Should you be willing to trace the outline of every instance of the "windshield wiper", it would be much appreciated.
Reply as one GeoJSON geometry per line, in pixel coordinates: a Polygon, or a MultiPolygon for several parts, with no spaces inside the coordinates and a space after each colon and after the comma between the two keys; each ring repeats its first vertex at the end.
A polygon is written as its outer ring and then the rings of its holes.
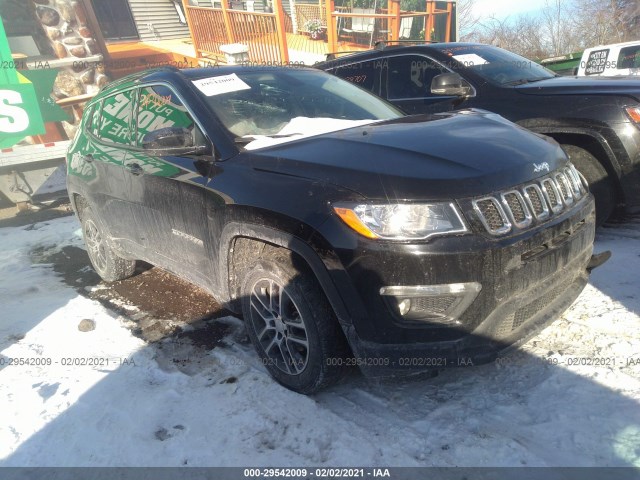
{"type": "Polygon", "coordinates": [[[288,134],[280,134],[264,135],[260,134],[252,135],[247,135],[240,137],[235,138],[234,142],[239,145],[245,145],[250,143],[259,138],[274,138],[272,139],[286,138],[294,136],[298,136],[305,135],[302,133],[292,133],[288,134]]]}
{"type": "Polygon", "coordinates": [[[528,79],[524,78],[526,79],[520,79],[504,83],[501,85],[510,86],[515,86],[530,83],[532,83],[544,80],[544,78],[540,78],[528,79]]]}

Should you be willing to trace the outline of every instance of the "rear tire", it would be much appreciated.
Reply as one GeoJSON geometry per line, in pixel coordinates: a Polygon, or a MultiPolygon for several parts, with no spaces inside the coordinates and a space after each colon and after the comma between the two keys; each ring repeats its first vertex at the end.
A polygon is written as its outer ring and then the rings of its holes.
{"type": "Polygon", "coordinates": [[[296,269],[292,263],[288,253],[274,252],[266,258],[262,258],[245,273],[242,288],[242,309],[248,334],[262,362],[274,379],[287,388],[302,394],[314,393],[340,380],[345,372],[349,350],[341,328],[322,290],[311,273],[296,269]]]}
{"type": "Polygon", "coordinates": [[[135,260],[127,260],[118,256],[110,246],[105,231],[100,222],[93,213],[90,207],[87,206],[82,209],[81,216],[82,231],[89,258],[94,269],[103,280],[107,282],[112,282],[126,279],[134,274],[136,264],[135,260]]]}
{"type": "Polygon", "coordinates": [[[606,222],[612,214],[616,205],[615,185],[606,170],[598,160],[586,150],[580,147],[573,145],[566,144],[561,146],[569,157],[571,161],[588,182],[590,190],[595,197],[596,209],[596,226],[600,226],[606,222]]]}

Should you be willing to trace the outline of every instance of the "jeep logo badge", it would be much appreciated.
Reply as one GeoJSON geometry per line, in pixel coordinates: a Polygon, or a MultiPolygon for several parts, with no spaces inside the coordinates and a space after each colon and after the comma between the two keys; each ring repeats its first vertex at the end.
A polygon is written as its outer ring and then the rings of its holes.
{"type": "Polygon", "coordinates": [[[538,173],[544,171],[548,172],[550,171],[550,167],[548,163],[546,162],[539,164],[534,163],[533,165],[534,167],[534,173],[538,173]]]}

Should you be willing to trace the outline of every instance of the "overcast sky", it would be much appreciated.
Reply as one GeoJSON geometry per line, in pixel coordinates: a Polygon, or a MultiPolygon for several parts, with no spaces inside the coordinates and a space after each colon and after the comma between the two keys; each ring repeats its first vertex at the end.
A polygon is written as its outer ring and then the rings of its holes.
{"type": "Polygon", "coordinates": [[[498,18],[504,18],[508,16],[514,17],[524,13],[538,13],[545,4],[545,0],[529,0],[525,1],[503,0],[473,0],[473,6],[474,10],[478,16],[486,18],[493,14],[498,18]]]}

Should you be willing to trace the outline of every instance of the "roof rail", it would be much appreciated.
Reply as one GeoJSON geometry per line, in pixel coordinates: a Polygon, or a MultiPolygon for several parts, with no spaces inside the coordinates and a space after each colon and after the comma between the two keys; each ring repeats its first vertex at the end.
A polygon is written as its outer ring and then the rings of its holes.
{"type": "Polygon", "coordinates": [[[428,40],[418,40],[402,39],[400,40],[379,40],[374,43],[374,49],[379,50],[384,50],[388,46],[399,44],[424,44],[445,43],[443,42],[428,40]]]}
{"type": "Polygon", "coordinates": [[[357,50],[355,51],[333,52],[325,54],[326,58],[325,57],[325,61],[335,60],[340,55],[347,55],[351,54],[362,53],[366,51],[367,50],[357,50]]]}
{"type": "MultiPolygon", "coordinates": [[[[426,40],[410,40],[404,39],[402,40],[380,40],[375,42],[373,46],[374,50],[384,50],[386,47],[395,45],[396,44],[426,44],[447,43],[451,42],[445,42],[426,40]]],[[[338,56],[343,55],[362,53],[366,52],[368,50],[357,50],[355,51],[333,52],[325,54],[326,56],[325,61],[335,60],[338,56]]]]}

